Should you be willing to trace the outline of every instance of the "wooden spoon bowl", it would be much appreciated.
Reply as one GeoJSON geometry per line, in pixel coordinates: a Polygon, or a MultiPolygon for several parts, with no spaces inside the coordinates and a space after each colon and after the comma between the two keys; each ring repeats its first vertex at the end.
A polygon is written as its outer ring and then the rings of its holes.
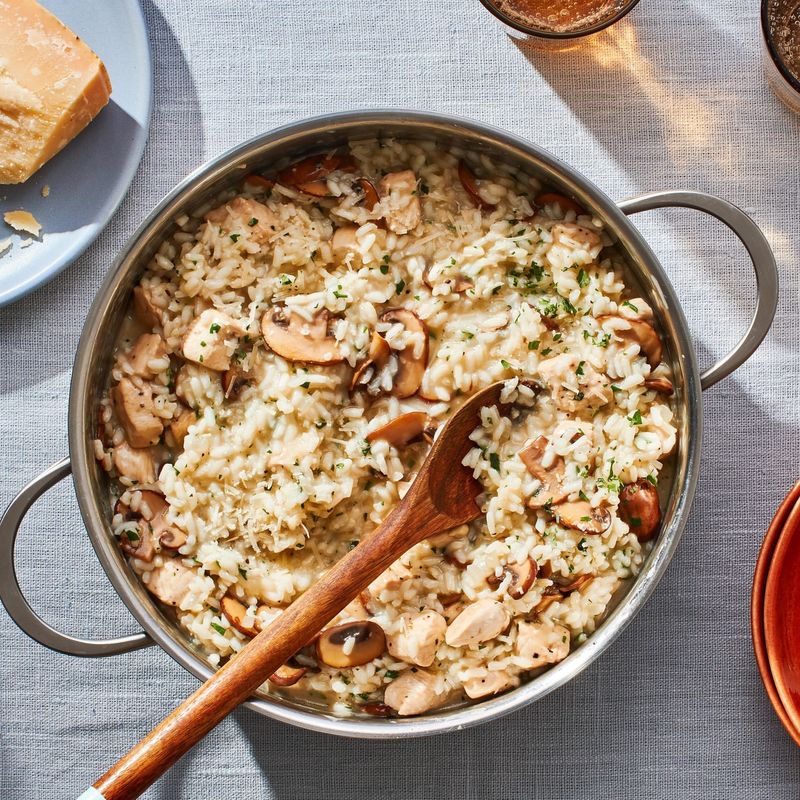
{"type": "MultiPolygon", "coordinates": [[[[800,746],[800,580],[800,500],[795,496],[795,501],[788,513],[783,524],[776,532],[770,531],[774,540],[774,547],[771,556],[765,556],[770,562],[765,581],[763,609],[764,642],[768,664],[766,665],[774,684],[777,701],[774,697],[766,680],[765,685],[776,712],[793,740],[800,746]]],[[[764,669],[759,659],[759,667],[764,677],[764,669]]],[[[785,509],[783,504],[776,517],[785,509]]],[[[790,496],[797,494],[796,486],[790,496]]],[[[788,508],[789,497],[785,503],[788,508]]]]}
{"type": "Polygon", "coordinates": [[[784,706],[775,684],[768,656],[764,627],[764,603],[767,578],[776,544],[783,530],[788,517],[800,500],[800,480],[788,494],[779,507],[771,523],[761,546],[755,569],[751,598],[751,630],[755,655],[760,675],[771,704],[784,727],[795,742],[800,746],[800,731],[795,727],[784,706]]]}

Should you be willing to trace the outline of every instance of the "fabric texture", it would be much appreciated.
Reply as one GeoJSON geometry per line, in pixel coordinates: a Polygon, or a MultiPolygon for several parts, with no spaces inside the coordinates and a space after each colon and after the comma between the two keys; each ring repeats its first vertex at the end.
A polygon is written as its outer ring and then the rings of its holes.
{"type": "MultiPolygon", "coordinates": [[[[155,103],[150,139],[140,170],[122,206],[93,247],[49,285],[1,312],[0,428],[5,452],[0,464],[0,502],[4,507],[21,485],[67,453],[66,400],[74,351],[88,307],[112,259],[157,200],[199,163],[258,133],[307,116],[355,108],[396,107],[453,113],[499,126],[536,142],[585,174],[614,199],[662,188],[701,189],[735,201],[761,224],[775,249],[781,274],[781,301],[773,330],[759,351],[737,373],[706,393],[702,469],[691,519],[672,565],[646,607],[615,644],[578,678],[535,705],[502,720],[436,738],[389,742],[357,741],[311,734],[239,709],[144,796],[150,800],[376,798],[509,800],[518,797],[660,800],[759,798],[786,800],[800,796],[800,754],[774,717],[758,677],[749,632],[749,588],[759,544],[775,508],[800,472],[795,441],[800,427],[797,254],[800,124],[774,97],[763,77],[757,4],[738,0],[643,0],[625,21],[567,53],[533,51],[511,41],[476,0],[402,0],[398,2],[287,0],[143,0],[154,55],[155,103]]],[[[156,648],[108,659],[82,660],[51,653],[32,642],[0,613],[0,799],[75,797],[196,686],[196,680],[156,648]]],[[[44,618],[70,633],[99,638],[133,632],[137,627],[102,572],[83,529],[70,481],[65,481],[37,502],[21,531],[17,552],[21,583],[44,618]]],[[[667,211],[638,216],[635,220],[670,274],[684,305],[701,365],[708,366],[731,347],[747,327],[756,284],[742,248],[721,224],[692,212],[667,211]]]]}

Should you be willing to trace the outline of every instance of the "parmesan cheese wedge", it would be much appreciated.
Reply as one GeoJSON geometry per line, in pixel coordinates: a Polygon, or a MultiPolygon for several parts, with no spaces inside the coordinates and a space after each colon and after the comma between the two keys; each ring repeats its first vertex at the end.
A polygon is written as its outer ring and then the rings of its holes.
{"type": "Polygon", "coordinates": [[[111,90],[110,80],[102,62],[95,53],[53,15],[33,0],[0,0],[0,184],[17,184],[25,181],[85,128],[108,102],[111,90]]]}

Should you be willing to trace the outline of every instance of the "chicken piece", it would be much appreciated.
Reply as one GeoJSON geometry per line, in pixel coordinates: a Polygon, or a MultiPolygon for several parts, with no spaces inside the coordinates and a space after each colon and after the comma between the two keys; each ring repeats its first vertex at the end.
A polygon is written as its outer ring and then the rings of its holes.
{"type": "Polygon", "coordinates": [[[162,565],[154,568],[149,574],[146,587],[157,599],[166,605],[174,607],[179,607],[186,597],[196,576],[193,570],[185,566],[180,559],[166,559],[162,565]]]}
{"type": "Polygon", "coordinates": [[[504,631],[508,626],[511,620],[511,615],[508,609],[501,603],[492,599],[485,598],[469,604],[448,626],[445,637],[447,644],[454,647],[475,645],[493,639],[504,631]]]}
{"type": "Polygon", "coordinates": [[[213,309],[207,309],[197,316],[183,337],[182,350],[184,357],[188,360],[215,371],[224,372],[230,368],[232,355],[236,347],[238,337],[244,336],[245,332],[244,328],[226,313],[213,309]]]}
{"type": "Polygon", "coordinates": [[[592,410],[604,406],[612,400],[611,382],[607,376],[599,372],[574,353],[565,353],[541,361],[538,370],[540,376],[548,383],[553,398],[558,408],[569,413],[573,413],[583,410],[592,410]]]}
{"type": "Polygon", "coordinates": [[[524,669],[534,669],[549,664],[556,663],[562,660],[568,655],[570,648],[570,632],[566,627],[550,622],[519,622],[517,638],[515,645],[515,655],[524,662],[520,665],[524,669]]]}
{"type": "Polygon", "coordinates": [[[187,409],[183,409],[177,417],[168,426],[176,447],[181,448],[183,447],[185,437],[193,423],[197,421],[197,417],[194,411],[187,409]]]}
{"type": "Polygon", "coordinates": [[[573,249],[575,245],[590,251],[595,248],[600,248],[602,241],[601,237],[598,232],[587,227],[571,223],[560,223],[553,225],[551,231],[554,243],[567,246],[573,249]]]}
{"type": "Polygon", "coordinates": [[[404,672],[385,688],[384,702],[403,716],[416,715],[437,707],[445,702],[448,694],[438,692],[438,682],[435,676],[422,670],[413,671],[409,670],[404,672]]]}
{"type": "Polygon", "coordinates": [[[470,678],[463,682],[463,688],[468,697],[475,699],[499,693],[507,689],[517,685],[517,679],[504,671],[500,670],[487,670],[483,676],[470,678]]]}
{"type": "Polygon", "coordinates": [[[333,235],[331,242],[332,250],[335,255],[345,255],[356,250],[358,246],[356,235],[357,227],[354,225],[346,225],[336,229],[333,235]]]}
{"type": "Polygon", "coordinates": [[[162,314],[162,310],[158,307],[153,298],[152,292],[147,288],[140,286],[136,286],[133,290],[133,306],[136,317],[141,324],[150,329],[162,326],[163,321],[162,314]]]}
{"type": "Polygon", "coordinates": [[[211,223],[217,224],[226,231],[243,234],[260,244],[265,244],[274,236],[279,225],[279,220],[276,214],[264,204],[251,198],[237,197],[227,203],[206,213],[206,220],[211,223]]]}
{"type": "Polygon", "coordinates": [[[149,448],[137,449],[130,446],[126,441],[112,450],[112,461],[118,473],[123,476],[138,484],[150,484],[156,481],[156,467],[152,452],[149,448]]]}
{"type": "Polygon", "coordinates": [[[398,561],[393,564],[373,581],[368,588],[369,595],[377,596],[387,589],[393,590],[398,588],[404,580],[410,578],[412,574],[408,568],[398,561]]]}
{"type": "Polygon", "coordinates": [[[156,414],[151,387],[145,383],[141,388],[128,378],[122,378],[116,386],[111,389],[110,395],[117,416],[125,432],[127,440],[133,447],[142,448],[157,444],[163,431],[163,423],[160,417],[156,414]]]}
{"type": "Polygon", "coordinates": [[[399,234],[405,234],[413,230],[420,223],[422,214],[420,201],[417,192],[417,178],[413,170],[405,170],[400,172],[388,173],[380,182],[379,191],[384,218],[389,229],[393,232],[399,234]]]}
{"type": "Polygon", "coordinates": [[[390,654],[399,659],[418,666],[427,667],[433,663],[438,646],[444,639],[447,623],[442,615],[432,610],[426,610],[416,615],[404,614],[402,618],[402,631],[387,637],[387,646],[390,654]]]}
{"type": "Polygon", "coordinates": [[[135,373],[146,379],[154,377],[161,370],[150,368],[150,362],[156,359],[163,359],[167,354],[165,342],[159,334],[153,333],[145,333],[138,337],[129,356],[129,361],[135,373]]]}

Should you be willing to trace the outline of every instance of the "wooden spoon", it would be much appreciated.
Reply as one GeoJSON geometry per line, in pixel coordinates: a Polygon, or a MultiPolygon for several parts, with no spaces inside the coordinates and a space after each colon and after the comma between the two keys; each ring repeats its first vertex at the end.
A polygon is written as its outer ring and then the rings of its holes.
{"type": "Polygon", "coordinates": [[[136,745],[95,783],[85,796],[94,800],[127,800],[138,796],[237,706],[250,697],[266,679],[315,636],[339,612],[407,550],[427,538],[476,519],[481,513],[475,499],[483,489],[462,462],[472,445],[469,436],[478,425],[481,407],[498,405],[503,382],[493,384],[471,397],[445,425],[404,498],[379,526],[278,617],[136,745]]]}

